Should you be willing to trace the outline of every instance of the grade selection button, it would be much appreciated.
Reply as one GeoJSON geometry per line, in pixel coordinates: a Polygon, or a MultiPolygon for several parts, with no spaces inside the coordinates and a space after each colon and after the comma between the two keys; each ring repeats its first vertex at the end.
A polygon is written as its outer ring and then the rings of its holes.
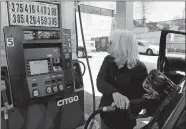
{"type": "Polygon", "coordinates": [[[62,91],[64,88],[62,84],[61,84],[58,86],[60,91],[62,91]]]}
{"type": "Polygon", "coordinates": [[[51,94],[52,92],[52,88],[51,87],[47,87],[46,90],[48,94],[51,94]]]}
{"type": "Polygon", "coordinates": [[[39,91],[37,90],[33,90],[33,96],[35,97],[39,96],[39,91]]]}
{"type": "Polygon", "coordinates": [[[53,91],[56,92],[58,91],[58,87],[57,86],[53,86],[53,91]]]}

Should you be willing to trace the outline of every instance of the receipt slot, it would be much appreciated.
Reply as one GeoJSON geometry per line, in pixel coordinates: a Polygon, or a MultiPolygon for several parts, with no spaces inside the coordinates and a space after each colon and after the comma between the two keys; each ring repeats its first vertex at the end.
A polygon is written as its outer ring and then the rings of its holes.
{"type": "Polygon", "coordinates": [[[80,126],[84,124],[84,96],[83,81],[81,75],[81,71],[78,62],[72,62],[71,38],[70,29],[50,28],[49,29],[42,27],[17,27],[4,27],[5,41],[7,61],[8,72],[14,107],[13,112],[9,112],[9,125],[4,124],[2,119],[2,129],[6,129],[8,125],[10,129],[73,129],[80,126]]]}

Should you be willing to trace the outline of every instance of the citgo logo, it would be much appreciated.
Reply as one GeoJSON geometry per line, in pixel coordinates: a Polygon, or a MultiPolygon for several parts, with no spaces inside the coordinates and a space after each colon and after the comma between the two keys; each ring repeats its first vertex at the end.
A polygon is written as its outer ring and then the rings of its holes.
{"type": "Polygon", "coordinates": [[[79,101],[79,97],[77,96],[73,96],[75,97],[71,97],[64,99],[60,100],[57,102],[57,106],[60,106],[58,107],[68,104],[79,101]]]}

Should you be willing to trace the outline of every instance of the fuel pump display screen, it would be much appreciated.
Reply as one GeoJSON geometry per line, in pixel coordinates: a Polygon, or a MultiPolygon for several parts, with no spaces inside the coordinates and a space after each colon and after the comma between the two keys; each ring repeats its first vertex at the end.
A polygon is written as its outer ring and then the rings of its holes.
{"type": "Polygon", "coordinates": [[[30,68],[30,74],[33,75],[47,73],[49,73],[48,61],[46,60],[41,60],[37,61],[31,61],[29,62],[30,68]]]}

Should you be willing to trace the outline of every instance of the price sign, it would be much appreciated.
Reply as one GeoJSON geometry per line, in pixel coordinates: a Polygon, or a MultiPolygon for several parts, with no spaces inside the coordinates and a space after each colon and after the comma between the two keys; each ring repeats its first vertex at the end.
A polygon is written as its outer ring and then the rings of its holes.
{"type": "Polygon", "coordinates": [[[59,27],[59,18],[58,6],[57,4],[53,4],[38,2],[8,2],[9,17],[10,25],[31,26],[36,26],[53,27],[59,27]]]}

